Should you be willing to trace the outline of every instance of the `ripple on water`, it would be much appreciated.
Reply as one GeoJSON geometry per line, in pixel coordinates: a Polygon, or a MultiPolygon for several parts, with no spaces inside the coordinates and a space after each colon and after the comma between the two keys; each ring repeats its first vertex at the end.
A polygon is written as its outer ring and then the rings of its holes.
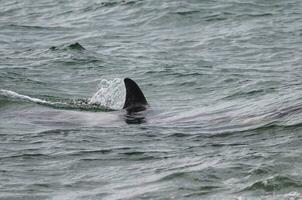
{"type": "Polygon", "coordinates": [[[261,191],[270,192],[274,191],[277,192],[292,190],[301,190],[302,186],[302,182],[288,176],[275,175],[277,176],[270,177],[266,179],[259,181],[257,181],[250,186],[247,187],[242,190],[245,191],[255,191],[253,192],[261,191]]]}
{"type": "Polygon", "coordinates": [[[3,1],[0,8],[0,167],[0,199],[113,199],[301,199],[301,143],[302,118],[301,93],[301,0],[280,1],[238,0],[234,1],[120,0],[61,1],[45,0],[3,1]],[[126,124],[124,120],[134,120],[121,111],[112,112],[109,108],[120,110],[125,96],[122,90],[117,87],[123,77],[130,77],[137,81],[143,90],[151,106],[141,124],[126,124]],[[114,122],[108,121],[112,113],[114,122]],[[104,109],[99,105],[106,105],[104,109]]]}

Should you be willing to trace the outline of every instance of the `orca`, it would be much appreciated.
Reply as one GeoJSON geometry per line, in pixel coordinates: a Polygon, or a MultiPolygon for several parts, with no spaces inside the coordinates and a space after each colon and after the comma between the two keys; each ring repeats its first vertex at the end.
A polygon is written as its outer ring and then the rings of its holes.
{"type": "Polygon", "coordinates": [[[143,93],[139,87],[136,82],[129,78],[125,78],[124,81],[125,86],[126,90],[126,96],[124,104],[123,109],[127,111],[128,114],[131,114],[146,110],[148,107],[149,106],[147,101],[143,93]]]}

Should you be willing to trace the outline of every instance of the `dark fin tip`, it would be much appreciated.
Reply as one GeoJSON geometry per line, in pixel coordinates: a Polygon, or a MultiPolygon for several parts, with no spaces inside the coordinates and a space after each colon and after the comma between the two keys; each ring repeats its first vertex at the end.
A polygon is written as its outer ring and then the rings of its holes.
{"type": "Polygon", "coordinates": [[[145,110],[148,104],[146,99],[143,93],[139,87],[136,82],[129,78],[125,78],[124,81],[126,89],[126,97],[123,109],[125,109],[129,112],[137,112],[145,110]]]}

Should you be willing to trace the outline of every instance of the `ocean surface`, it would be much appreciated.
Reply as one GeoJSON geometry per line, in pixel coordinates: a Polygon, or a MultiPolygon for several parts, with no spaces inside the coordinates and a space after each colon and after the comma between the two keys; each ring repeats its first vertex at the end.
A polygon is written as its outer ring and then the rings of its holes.
{"type": "Polygon", "coordinates": [[[0,200],[112,200],[225,199],[229,200],[280,199],[296,200],[302,198],[302,0],[186,0],[38,0],[0,0],[0,200]],[[130,118],[122,108],[126,97],[123,81],[126,77],[133,78],[141,88],[149,102],[150,108],[130,118]]]}

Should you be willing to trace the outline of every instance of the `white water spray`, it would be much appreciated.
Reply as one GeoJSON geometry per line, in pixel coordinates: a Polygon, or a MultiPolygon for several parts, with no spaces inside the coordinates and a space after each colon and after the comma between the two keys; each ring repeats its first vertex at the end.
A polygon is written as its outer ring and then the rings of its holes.
{"type": "Polygon", "coordinates": [[[25,100],[36,103],[47,104],[55,104],[55,102],[51,102],[36,98],[20,94],[17,93],[12,91],[1,89],[0,90],[0,95],[7,97],[8,97],[16,99],[20,99],[25,100]]]}
{"type": "Polygon", "coordinates": [[[98,90],[91,98],[84,100],[72,100],[68,101],[68,100],[57,102],[53,102],[45,100],[24,95],[8,90],[0,89],[0,96],[7,97],[13,99],[18,99],[22,101],[27,101],[54,107],[58,108],[73,109],[84,109],[88,110],[90,109],[94,109],[98,107],[106,108],[114,110],[122,109],[125,99],[125,93],[126,93],[124,85],[122,79],[116,78],[117,79],[110,80],[102,79],[98,86],[98,90]]]}
{"type": "Polygon", "coordinates": [[[123,82],[121,78],[116,78],[112,80],[110,80],[102,79],[100,83],[98,85],[98,91],[90,98],[89,103],[95,104],[99,104],[105,107],[117,110],[118,109],[122,109],[125,99],[126,90],[123,82]]]}

